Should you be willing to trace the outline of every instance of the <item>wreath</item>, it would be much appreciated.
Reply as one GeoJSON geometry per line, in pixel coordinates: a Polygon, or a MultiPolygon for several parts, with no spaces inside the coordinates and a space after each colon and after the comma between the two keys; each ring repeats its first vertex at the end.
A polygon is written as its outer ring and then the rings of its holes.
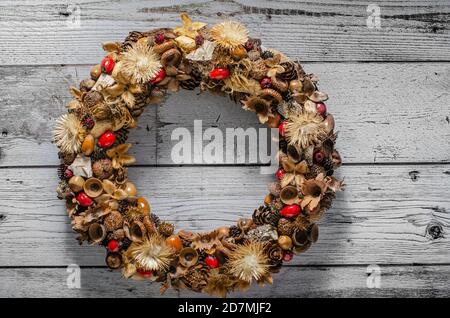
{"type": "Polygon", "coordinates": [[[161,293],[171,286],[177,289],[184,288],[223,297],[230,291],[247,289],[253,281],[263,284],[272,282],[272,273],[278,272],[283,263],[291,260],[294,254],[305,252],[318,238],[317,222],[331,205],[337,191],[343,188],[343,183],[332,176],[336,168],[341,165],[341,158],[335,148],[334,120],[323,102],[329,97],[317,89],[317,76],[305,73],[298,61],[294,61],[276,50],[264,48],[259,39],[249,38],[247,29],[239,22],[226,21],[209,28],[205,23],[192,21],[186,14],[181,14],[182,25],[173,29],[162,28],[146,32],[131,31],[124,42],[105,42],[102,47],[107,53],[99,65],[92,67],[89,79],[81,80],[79,88],[71,87],[70,92],[74,98],[67,104],[68,112],[58,119],[54,131],[54,141],[58,147],[61,161],[58,171],[61,180],[57,188],[58,198],[65,200],[73,231],[79,233],[78,240],[106,247],[106,265],[112,269],[122,268],[123,277],[162,282],[161,293]],[[251,218],[238,220],[236,224],[219,228],[207,233],[198,233],[182,230],[175,232],[174,225],[161,220],[151,210],[150,204],[144,197],[140,197],[134,184],[128,180],[126,166],[135,162],[135,158],[129,154],[128,131],[137,126],[137,119],[147,105],[162,103],[168,91],[178,91],[180,87],[189,90],[197,88],[222,95],[227,95],[246,110],[254,112],[262,123],[279,130],[279,167],[262,206],[255,210],[251,218]]]}

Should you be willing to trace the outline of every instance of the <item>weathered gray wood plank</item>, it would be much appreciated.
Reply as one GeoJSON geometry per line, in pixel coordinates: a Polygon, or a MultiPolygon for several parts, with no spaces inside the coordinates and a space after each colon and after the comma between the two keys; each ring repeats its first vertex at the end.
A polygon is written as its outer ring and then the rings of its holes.
{"type": "MultiPolygon", "coordinates": [[[[283,297],[298,297],[302,298],[313,297],[448,297],[450,293],[448,278],[450,274],[450,266],[381,266],[381,275],[380,288],[368,288],[367,281],[369,277],[366,266],[338,267],[319,266],[321,267],[286,267],[274,276],[274,284],[270,286],[253,286],[247,293],[231,293],[229,297],[264,297],[268,298],[283,297]]],[[[68,274],[65,268],[7,268],[0,271],[0,277],[2,284],[0,291],[0,297],[151,297],[159,297],[159,283],[141,282],[123,279],[119,273],[100,268],[81,268],[81,289],[71,289],[66,285],[68,274]]],[[[169,297],[209,297],[204,295],[183,291],[179,293],[170,289],[164,296],[169,297]]]]}
{"type": "Polygon", "coordinates": [[[195,18],[212,24],[221,19],[230,16],[246,24],[253,35],[261,38],[266,45],[281,49],[293,57],[306,61],[339,61],[450,60],[449,45],[449,17],[450,7],[448,2],[421,2],[409,1],[398,3],[387,1],[377,2],[381,7],[381,29],[368,29],[367,24],[367,2],[353,2],[341,3],[334,1],[309,2],[305,1],[263,1],[247,0],[225,1],[139,1],[114,1],[105,6],[103,1],[78,1],[82,20],[78,28],[71,23],[74,13],[69,10],[68,1],[42,2],[38,1],[4,2],[0,14],[0,48],[2,52],[0,64],[80,64],[97,62],[102,53],[99,43],[110,40],[122,40],[130,30],[144,30],[159,27],[172,27],[179,24],[179,12],[186,11],[195,18]]]}
{"type": "MultiPolygon", "coordinates": [[[[448,263],[450,247],[448,232],[450,228],[450,198],[443,193],[450,187],[450,169],[447,165],[395,166],[346,166],[339,170],[339,176],[344,177],[348,185],[347,191],[338,195],[333,208],[321,222],[321,232],[319,242],[305,254],[294,259],[293,264],[361,264],[448,263]]],[[[53,190],[56,185],[55,170],[49,168],[1,169],[0,198],[0,266],[54,266],[76,263],[82,265],[103,265],[104,251],[100,248],[77,245],[62,202],[56,199],[53,190]]],[[[178,229],[205,231],[217,226],[231,224],[241,217],[249,217],[254,209],[261,204],[266,191],[266,184],[274,177],[260,174],[259,168],[237,167],[152,167],[130,169],[130,176],[145,197],[149,198],[154,211],[163,218],[174,222],[178,229]]]]}
{"type": "MultiPolygon", "coordinates": [[[[305,69],[320,76],[320,88],[330,94],[329,109],[335,116],[339,133],[338,148],[346,163],[413,162],[448,162],[450,158],[450,125],[448,119],[450,112],[447,106],[450,102],[449,88],[450,68],[449,63],[366,63],[362,64],[346,63],[331,63],[327,64],[307,63],[305,69]]],[[[68,87],[76,84],[88,75],[89,66],[53,66],[49,67],[0,67],[0,166],[57,165],[56,147],[51,144],[51,132],[55,119],[65,111],[64,106],[70,99],[68,87]]],[[[241,110],[239,106],[225,98],[204,94],[197,96],[195,92],[182,91],[170,97],[163,106],[149,106],[140,119],[139,126],[130,133],[130,142],[140,142],[131,149],[140,164],[171,164],[170,153],[175,141],[171,141],[171,132],[177,127],[185,127],[191,130],[195,119],[202,119],[204,128],[215,126],[225,132],[226,128],[243,127],[259,127],[255,115],[241,110]]]]}

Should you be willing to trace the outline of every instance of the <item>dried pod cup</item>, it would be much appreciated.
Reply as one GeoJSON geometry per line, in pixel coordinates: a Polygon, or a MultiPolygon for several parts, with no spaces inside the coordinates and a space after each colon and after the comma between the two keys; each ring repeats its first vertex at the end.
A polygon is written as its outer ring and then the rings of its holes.
{"type": "Polygon", "coordinates": [[[294,245],[298,247],[301,246],[307,245],[309,241],[308,237],[308,233],[309,232],[298,229],[297,229],[293,232],[292,236],[292,240],[294,245]]]}
{"type": "Polygon", "coordinates": [[[103,191],[103,186],[102,181],[96,178],[89,178],[84,184],[83,188],[85,193],[91,198],[95,198],[101,195],[103,191]]]}
{"type": "Polygon", "coordinates": [[[142,222],[136,221],[132,223],[129,230],[130,234],[130,239],[135,242],[141,242],[143,239],[147,231],[146,228],[142,222]]]}
{"type": "Polygon", "coordinates": [[[298,197],[298,189],[294,186],[287,186],[283,188],[280,193],[280,198],[282,202],[288,205],[294,204],[298,202],[299,198],[298,197]]]}
{"type": "Polygon", "coordinates": [[[120,253],[116,253],[114,252],[112,253],[108,253],[105,261],[107,265],[110,269],[117,269],[121,267],[122,263],[122,257],[120,253]]]}
{"type": "Polygon", "coordinates": [[[94,244],[97,243],[97,244],[102,242],[105,238],[107,234],[107,232],[104,226],[98,223],[94,223],[89,226],[88,233],[90,239],[94,244]]]}
{"type": "Polygon", "coordinates": [[[312,244],[309,240],[307,243],[302,246],[295,246],[293,249],[294,253],[297,254],[303,253],[306,252],[311,246],[312,244]]]}
{"type": "Polygon", "coordinates": [[[197,264],[198,258],[198,254],[196,250],[190,247],[185,247],[187,248],[183,248],[180,252],[179,259],[180,264],[184,267],[189,267],[193,266],[197,264]]]}
{"type": "Polygon", "coordinates": [[[308,234],[307,232],[308,240],[311,241],[312,243],[316,243],[318,239],[319,235],[319,228],[317,224],[312,224],[308,229],[308,234]]]}

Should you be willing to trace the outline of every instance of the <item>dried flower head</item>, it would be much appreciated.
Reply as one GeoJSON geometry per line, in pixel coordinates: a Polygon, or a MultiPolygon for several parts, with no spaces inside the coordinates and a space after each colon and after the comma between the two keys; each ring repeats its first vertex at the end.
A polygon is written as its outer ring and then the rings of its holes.
{"type": "Polygon", "coordinates": [[[286,126],[286,137],[289,143],[289,144],[302,146],[302,148],[306,148],[312,145],[316,145],[321,143],[327,136],[326,129],[323,119],[320,115],[312,113],[304,112],[297,115],[294,115],[290,117],[286,126]]]}
{"type": "Polygon", "coordinates": [[[132,47],[127,51],[122,54],[120,61],[120,69],[123,74],[133,83],[145,83],[149,81],[156,76],[157,72],[162,68],[162,66],[158,57],[151,47],[141,41],[134,43],[132,47]]]}
{"type": "Polygon", "coordinates": [[[219,270],[215,269],[210,272],[208,277],[206,286],[202,291],[211,295],[224,298],[227,294],[232,288],[234,283],[233,279],[229,276],[220,272],[219,270]]]}
{"type": "Polygon", "coordinates": [[[254,279],[258,281],[263,280],[269,273],[269,266],[268,262],[269,260],[267,256],[264,252],[264,245],[259,242],[251,242],[251,243],[240,245],[229,255],[228,263],[229,267],[228,269],[229,273],[238,278],[249,283],[254,279]]]}
{"type": "Polygon", "coordinates": [[[302,208],[308,211],[315,211],[319,208],[319,204],[327,189],[327,185],[324,178],[324,174],[320,174],[314,179],[306,180],[302,183],[301,188],[302,192],[305,196],[301,204],[302,208]]]}
{"type": "Polygon", "coordinates": [[[81,144],[84,139],[86,132],[77,116],[73,114],[64,114],[57,120],[53,133],[54,137],[53,139],[55,143],[60,149],[62,153],[73,154],[79,153],[81,149],[81,144]]]}
{"type": "Polygon", "coordinates": [[[233,49],[237,47],[246,43],[248,39],[248,30],[241,23],[234,21],[227,21],[220,23],[211,28],[210,33],[212,39],[220,46],[227,49],[233,49]]]}
{"type": "Polygon", "coordinates": [[[140,268],[146,270],[167,270],[169,267],[169,265],[173,258],[173,250],[166,244],[165,239],[158,235],[151,235],[150,237],[146,238],[141,242],[133,242],[128,249],[125,254],[126,258],[131,262],[135,263],[137,268],[140,268]]]}
{"type": "Polygon", "coordinates": [[[182,24],[184,24],[180,27],[175,28],[173,31],[176,35],[189,37],[193,39],[198,35],[198,31],[202,29],[202,28],[206,26],[206,24],[202,22],[193,22],[189,16],[185,13],[182,13],[181,16],[182,24]]]}
{"type": "Polygon", "coordinates": [[[112,148],[107,151],[107,155],[111,158],[113,167],[114,169],[118,169],[125,165],[127,165],[131,164],[135,162],[135,158],[133,156],[129,155],[128,156],[128,151],[131,146],[131,144],[121,144],[116,147],[112,148]]]}

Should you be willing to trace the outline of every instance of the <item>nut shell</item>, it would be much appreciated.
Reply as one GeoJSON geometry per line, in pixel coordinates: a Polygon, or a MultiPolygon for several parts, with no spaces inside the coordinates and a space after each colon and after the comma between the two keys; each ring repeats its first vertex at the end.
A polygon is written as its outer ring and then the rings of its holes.
{"type": "Polygon", "coordinates": [[[102,242],[105,238],[107,234],[107,232],[104,226],[98,223],[94,223],[90,225],[88,231],[88,235],[93,244],[97,243],[97,244],[102,242]]]}
{"type": "Polygon", "coordinates": [[[96,178],[90,178],[85,182],[83,187],[84,191],[89,197],[94,198],[98,197],[103,191],[103,186],[102,181],[96,178]]]}
{"type": "Polygon", "coordinates": [[[90,134],[86,136],[82,144],[82,148],[81,149],[84,155],[86,156],[90,156],[94,150],[95,146],[95,141],[94,137],[90,134]]]}
{"type": "Polygon", "coordinates": [[[197,264],[198,258],[198,254],[196,250],[190,247],[185,247],[187,248],[183,248],[180,252],[179,259],[180,265],[187,268],[193,266],[197,264]]]}
{"type": "Polygon", "coordinates": [[[68,184],[69,182],[69,187],[70,187],[72,191],[77,192],[82,191],[85,183],[85,182],[84,178],[80,176],[74,176],[70,178],[68,184]]]}

